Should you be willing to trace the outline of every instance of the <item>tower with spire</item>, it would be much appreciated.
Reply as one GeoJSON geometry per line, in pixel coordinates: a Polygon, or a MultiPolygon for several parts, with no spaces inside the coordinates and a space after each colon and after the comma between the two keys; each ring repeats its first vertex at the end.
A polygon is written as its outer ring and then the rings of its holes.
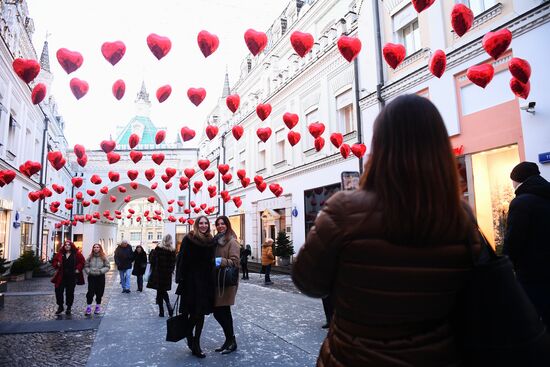
{"type": "Polygon", "coordinates": [[[136,109],[136,116],[143,116],[149,118],[151,109],[151,102],[149,98],[149,94],[146,89],[144,81],[142,81],[141,89],[137,94],[135,101],[136,109]]]}
{"type": "Polygon", "coordinates": [[[228,96],[230,95],[230,88],[229,84],[228,69],[226,64],[226,69],[225,73],[224,84],[221,98],[224,99],[228,96]]]}
{"type": "Polygon", "coordinates": [[[53,75],[51,72],[50,65],[49,52],[48,41],[49,33],[46,33],[46,37],[43,45],[42,52],[40,58],[40,63],[41,71],[36,79],[36,83],[40,82],[45,84],[47,89],[48,95],[49,95],[51,91],[51,87],[53,80],[53,75]]]}

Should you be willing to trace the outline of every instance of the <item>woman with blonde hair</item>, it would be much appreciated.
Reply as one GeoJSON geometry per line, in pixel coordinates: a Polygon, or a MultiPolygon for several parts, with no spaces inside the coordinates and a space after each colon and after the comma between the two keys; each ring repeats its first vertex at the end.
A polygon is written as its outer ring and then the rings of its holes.
{"type": "Polygon", "coordinates": [[[173,309],[169,298],[168,291],[171,290],[172,280],[172,275],[174,271],[176,257],[171,234],[167,234],[156,248],[151,251],[149,258],[151,269],[147,287],[148,288],[157,289],[156,302],[159,307],[159,317],[164,317],[164,310],[163,303],[166,302],[168,313],[171,318],[173,315],[173,309]]]}
{"type": "Polygon", "coordinates": [[[176,278],[178,285],[176,293],[181,296],[180,305],[180,312],[189,316],[189,328],[187,338],[188,346],[191,350],[193,355],[199,358],[207,357],[201,350],[200,339],[204,322],[204,316],[213,312],[214,302],[214,284],[213,275],[215,252],[215,248],[208,218],[200,215],[194,222],[192,231],[183,238],[177,259],[176,278]]]}
{"type": "Polygon", "coordinates": [[[110,269],[110,264],[104,251],[101,244],[97,243],[93,245],[91,253],[87,258],[84,267],[84,271],[88,276],[88,290],[86,296],[87,302],[87,306],[85,311],[85,315],[90,315],[92,311],[92,303],[95,295],[96,305],[94,310],[94,314],[99,314],[101,311],[101,302],[105,287],[105,275],[110,269]]]}

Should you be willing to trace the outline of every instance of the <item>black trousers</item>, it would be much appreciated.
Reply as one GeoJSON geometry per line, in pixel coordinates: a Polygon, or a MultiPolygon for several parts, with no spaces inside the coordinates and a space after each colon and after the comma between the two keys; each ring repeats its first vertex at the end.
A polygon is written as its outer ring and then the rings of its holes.
{"type": "Polygon", "coordinates": [[[86,295],[87,303],[88,305],[92,304],[95,295],[96,300],[96,304],[101,304],[102,297],[104,293],[105,285],[105,274],[99,275],[88,275],[88,290],[86,295]]]}
{"type": "Polygon", "coordinates": [[[157,290],[156,297],[156,303],[159,305],[163,305],[163,301],[165,301],[167,305],[170,305],[170,301],[169,296],[166,290],[157,290]]]}
{"type": "Polygon", "coordinates": [[[264,266],[265,274],[265,282],[271,282],[270,277],[270,273],[272,264],[271,266],[271,264],[269,265],[264,266]]]}
{"type": "Polygon", "coordinates": [[[220,306],[218,307],[214,307],[213,315],[222,328],[224,332],[225,338],[228,339],[234,336],[233,321],[230,306],[220,306]]]}
{"type": "Polygon", "coordinates": [[[143,289],[143,275],[137,275],[136,278],[137,276],[137,281],[138,291],[142,291],[143,289]]]}
{"type": "Polygon", "coordinates": [[[58,306],[63,306],[63,297],[64,291],[66,296],[66,303],[67,307],[71,307],[73,303],[74,299],[74,293],[76,282],[74,278],[72,279],[62,281],[60,286],[55,288],[56,302],[58,306]]]}
{"type": "Polygon", "coordinates": [[[248,267],[247,262],[243,262],[245,263],[241,263],[241,267],[243,276],[243,279],[248,279],[249,275],[248,267]]]}

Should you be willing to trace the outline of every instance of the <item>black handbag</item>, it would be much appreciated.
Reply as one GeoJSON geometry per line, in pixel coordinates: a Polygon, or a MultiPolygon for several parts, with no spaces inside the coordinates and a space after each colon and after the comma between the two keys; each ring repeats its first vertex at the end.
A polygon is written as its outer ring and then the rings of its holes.
{"type": "Polygon", "coordinates": [[[176,313],[173,317],[168,318],[166,321],[167,328],[166,341],[173,342],[177,342],[185,338],[188,334],[188,329],[190,328],[189,319],[187,314],[178,313],[179,311],[179,299],[180,297],[179,294],[174,305],[174,309],[176,313]]]}
{"type": "Polygon", "coordinates": [[[497,256],[482,233],[478,230],[482,247],[480,256],[476,260],[472,246],[473,241],[469,241],[468,247],[474,264],[470,279],[464,289],[459,293],[455,318],[457,340],[465,366],[550,366],[550,337],[536,310],[515,277],[512,264],[507,256],[497,256]]]}
{"type": "Polygon", "coordinates": [[[219,288],[224,288],[238,285],[239,269],[234,266],[228,266],[226,267],[222,267],[218,268],[216,272],[217,286],[219,288]]]}

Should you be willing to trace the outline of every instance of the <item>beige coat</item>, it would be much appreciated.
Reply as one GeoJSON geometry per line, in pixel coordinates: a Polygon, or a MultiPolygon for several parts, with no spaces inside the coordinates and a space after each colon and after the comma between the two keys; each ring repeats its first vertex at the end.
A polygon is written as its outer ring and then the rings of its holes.
{"type": "MultiPolygon", "coordinates": [[[[240,264],[240,245],[234,237],[226,243],[223,236],[218,241],[215,253],[215,257],[222,257],[221,267],[234,266],[239,268],[240,264]]],[[[238,286],[235,286],[223,288],[216,288],[215,303],[215,307],[224,306],[229,306],[234,305],[238,286]]]]}

